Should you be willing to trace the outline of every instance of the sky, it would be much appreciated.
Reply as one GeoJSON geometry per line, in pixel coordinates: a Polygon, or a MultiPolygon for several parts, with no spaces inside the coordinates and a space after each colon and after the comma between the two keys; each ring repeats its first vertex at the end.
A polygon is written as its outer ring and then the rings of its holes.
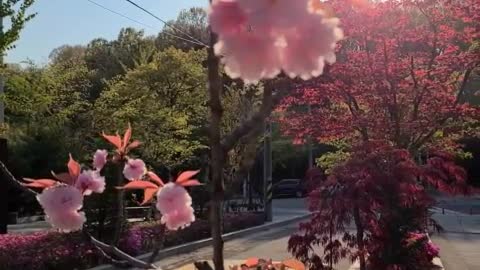
{"type": "MultiPolygon", "coordinates": [[[[29,11],[38,13],[36,17],[28,23],[20,35],[20,39],[16,43],[16,48],[8,52],[6,58],[6,63],[19,63],[28,59],[40,65],[48,63],[48,56],[53,49],[65,44],[75,45],[80,44],[86,45],[90,40],[100,37],[110,40],[115,39],[122,27],[133,27],[137,29],[144,29],[147,35],[156,35],[163,27],[163,23],[133,6],[124,0],[90,0],[102,5],[127,16],[151,27],[149,28],[112,13],[95,5],[87,0],[37,0],[29,11]]],[[[196,6],[205,8],[208,4],[208,0],[133,0],[138,4],[150,11],[157,16],[165,20],[175,19],[181,10],[196,6]]]]}

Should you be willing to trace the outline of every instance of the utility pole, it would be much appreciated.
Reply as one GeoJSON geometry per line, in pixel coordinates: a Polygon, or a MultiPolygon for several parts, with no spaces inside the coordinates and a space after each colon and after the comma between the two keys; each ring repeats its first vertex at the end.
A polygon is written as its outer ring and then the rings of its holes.
{"type": "MultiPolygon", "coordinates": [[[[8,214],[8,190],[9,185],[2,182],[6,182],[5,176],[0,173],[0,183],[2,187],[0,190],[0,234],[7,234],[8,214]]],[[[7,150],[7,140],[0,137],[0,161],[6,164],[8,155],[7,150]]],[[[4,39],[3,24],[3,0],[0,0],[0,9],[2,9],[2,14],[0,14],[0,39],[4,39]]],[[[0,98],[0,127],[4,125],[5,120],[4,113],[4,103],[0,98]]],[[[0,72],[0,96],[4,95],[4,79],[2,74],[0,72]]],[[[0,50],[0,69],[3,69],[4,62],[3,60],[4,52],[0,50]]]]}
{"type": "Polygon", "coordinates": [[[272,221],[273,216],[272,209],[272,160],[271,137],[271,125],[270,121],[266,120],[265,125],[264,148],[264,201],[265,209],[264,207],[265,215],[265,221],[272,221]]]}

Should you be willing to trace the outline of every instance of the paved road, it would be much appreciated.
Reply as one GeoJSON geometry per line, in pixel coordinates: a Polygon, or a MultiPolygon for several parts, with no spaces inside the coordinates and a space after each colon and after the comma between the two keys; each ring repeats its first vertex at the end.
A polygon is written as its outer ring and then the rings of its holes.
{"type": "MultiPolygon", "coordinates": [[[[275,260],[280,260],[290,258],[292,257],[287,250],[289,235],[296,231],[298,224],[293,224],[280,228],[268,230],[230,241],[225,243],[224,251],[226,260],[242,260],[251,257],[258,257],[271,258],[275,260]]],[[[169,258],[156,262],[162,269],[167,270],[177,269],[187,264],[190,264],[195,261],[204,260],[209,260],[212,256],[212,247],[204,247],[193,252],[169,258]]],[[[337,265],[335,269],[342,270],[348,270],[350,264],[348,260],[344,260],[337,265]]]]}
{"type": "Polygon", "coordinates": [[[445,232],[432,236],[432,240],[441,247],[440,253],[442,261],[446,270],[476,270],[480,269],[480,215],[471,209],[480,209],[480,201],[478,197],[447,197],[443,196],[437,198],[439,208],[435,209],[435,213],[433,217],[445,230],[445,232]],[[469,214],[473,212],[473,215],[469,214]]]}

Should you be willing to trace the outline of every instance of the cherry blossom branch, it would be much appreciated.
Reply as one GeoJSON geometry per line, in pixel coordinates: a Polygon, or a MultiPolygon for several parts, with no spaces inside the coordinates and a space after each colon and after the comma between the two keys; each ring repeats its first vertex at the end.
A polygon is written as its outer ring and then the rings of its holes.
{"type": "Polygon", "coordinates": [[[2,161],[0,161],[0,169],[9,182],[13,184],[18,188],[24,191],[25,191],[31,195],[33,195],[35,196],[39,194],[35,191],[24,186],[23,185],[21,181],[17,180],[2,161]]]}
{"type": "Polygon", "coordinates": [[[153,262],[156,258],[163,247],[165,234],[165,229],[167,228],[162,223],[159,235],[157,244],[152,252],[151,256],[149,257],[147,261],[150,263],[154,263],[153,262]]]}
{"type": "Polygon", "coordinates": [[[111,260],[127,267],[131,266],[136,267],[143,269],[160,269],[152,263],[148,263],[131,256],[114,246],[110,245],[98,240],[91,235],[87,232],[86,232],[89,237],[90,241],[97,247],[104,251],[104,253],[109,253],[114,255],[118,258],[122,259],[122,261],[118,261],[114,260],[110,257],[111,260]]]}
{"type": "MultiPolygon", "coordinates": [[[[159,269],[158,267],[151,263],[144,262],[127,254],[116,247],[105,243],[93,237],[88,231],[84,229],[83,232],[87,235],[90,242],[99,250],[102,255],[114,264],[121,267],[136,267],[144,269],[159,269]],[[121,261],[115,260],[108,254],[112,254],[121,259],[121,261]]],[[[23,186],[22,182],[17,179],[13,175],[8,169],[3,162],[0,161],[0,169],[8,181],[16,186],[22,190],[26,191],[28,194],[36,196],[38,193],[30,188],[23,186]]]]}

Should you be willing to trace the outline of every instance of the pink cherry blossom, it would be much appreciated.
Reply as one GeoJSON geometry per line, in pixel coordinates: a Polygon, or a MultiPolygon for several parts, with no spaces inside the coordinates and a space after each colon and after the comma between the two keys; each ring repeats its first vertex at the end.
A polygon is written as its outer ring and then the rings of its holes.
{"type": "Polygon", "coordinates": [[[102,170],[107,161],[108,151],[106,150],[102,150],[98,149],[95,153],[93,159],[93,167],[98,170],[102,170]]]}
{"type": "Polygon", "coordinates": [[[231,34],[235,34],[243,30],[247,19],[246,14],[239,5],[237,1],[220,1],[216,4],[219,6],[215,9],[210,10],[209,18],[212,29],[214,32],[218,32],[231,34]]]}
{"type": "Polygon", "coordinates": [[[176,230],[184,228],[188,226],[193,222],[195,221],[194,211],[192,207],[190,206],[185,206],[185,207],[178,209],[176,209],[167,213],[162,215],[161,222],[166,225],[166,227],[170,230],[176,230]]]}
{"type": "Polygon", "coordinates": [[[248,14],[249,23],[252,24],[252,27],[261,29],[273,27],[274,28],[288,28],[300,23],[305,17],[305,15],[308,10],[310,0],[274,0],[276,1],[268,0],[238,0],[239,6],[243,8],[244,12],[248,14]]]}
{"type": "Polygon", "coordinates": [[[146,166],[142,159],[129,159],[126,163],[124,168],[123,173],[125,177],[126,178],[130,180],[139,180],[146,172],[146,166]]]}
{"type": "Polygon", "coordinates": [[[77,212],[81,209],[83,202],[83,196],[77,188],[69,185],[57,185],[44,190],[41,194],[37,195],[37,199],[44,210],[47,217],[46,220],[55,228],[65,231],[72,231],[81,229],[86,219],[83,212],[77,212]]]}
{"type": "Polygon", "coordinates": [[[54,227],[64,232],[69,232],[74,231],[81,230],[86,220],[85,214],[84,212],[70,211],[60,211],[62,212],[51,213],[46,215],[46,221],[54,227]]]}
{"type": "Polygon", "coordinates": [[[79,210],[82,206],[83,202],[83,196],[81,192],[76,188],[72,186],[68,185],[57,185],[50,188],[45,189],[41,194],[37,195],[37,199],[47,215],[52,214],[68,211],[75,211],[79,210]]]}
{"type": "Polygon", "coordinates": [[[311,2],[315,0],[218,0],[212,3],[209,15],[210,24],[214,32],[218,34],[218,41],[214,46],[215,54],[221,57],[227,74],[233,78],[241,78],[247,83],[255,83],[262,79],[275,77],[283,70],[290,78],[299,77],[306,80],[318,76],[323,73],[325,62],[331,63],[335,62],[335,44],[343,37],[343,33],[338,26],[338,18],[328,18],[325,12],[319,6],[311,2]]]}
{"type": "Polygon", "coordinates": [[[328,19],[310,14],[304,20],[303,25],[299,25],[299,27],[292,31],[286,32],[286,38],[288,45],[283,48],[282,59],[282,68],[289,77],[293,78],[297,76],[305,80],[322,75],[325,62],[332,63],[336,61],[334,51],[336,42],[341,39],[343,35],[342,31],[337,27],[339,21],[335,18],[328,19]],[[309,40],[304,40],[307,35],[309,40]]]}
{"type": "Polygon", "coordinates": [[[83,194],[84,195],[88,195],[92,194],[92,192],[98,193],[102,193],[105,189],[105,177],[101,176],[98,170],[84,170],[79,176],[76,182],[75,181],[75,185],[83,194]]]}
{"type": "Polygon", "coordinates": [[[179,211],[192,204],[192,199],[188,193],[185,188],[177,184],[170,182],[163,186],[157,193],[157,201],[156,206],[159,211],[164,215],[175,212],[175,211],[179,211]]]}
{"type": "Polygon", "coordinates": [[[234,35],[230,35],[225,37],[214,46],[215,53],[223,56],[221,60],[225,67],[226,73],[232,78],[241,78],[247,83],[256,83],[263,78],[272,78],[280,73],[280,62],[278,56],[278,49],[273,39],[267,35],[260,35],[253,32],[244,31],[234,35]]]}

